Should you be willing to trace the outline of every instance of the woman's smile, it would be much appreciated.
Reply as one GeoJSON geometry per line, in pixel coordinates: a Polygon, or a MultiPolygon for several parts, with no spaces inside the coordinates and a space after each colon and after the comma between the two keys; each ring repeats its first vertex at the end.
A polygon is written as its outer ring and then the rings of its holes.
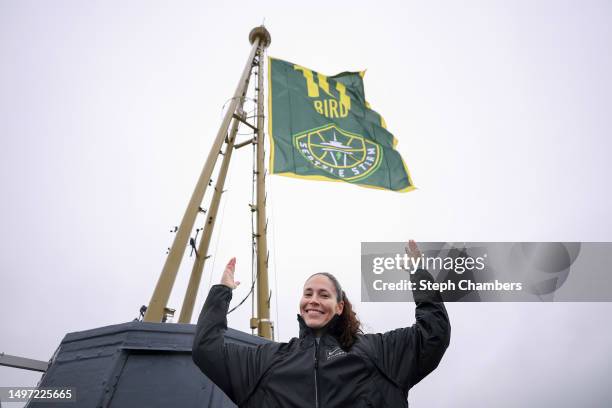
{"type": "Polygon", "coordinates": [[[300,304],[300,313],[307,326],[313,329],[319,329],[323,327],[332,319],[334,315],[342,313],[343,307],[343,302],[338,302],[335,286],[325,275],[314,275],[306,282],[300,304]]]}

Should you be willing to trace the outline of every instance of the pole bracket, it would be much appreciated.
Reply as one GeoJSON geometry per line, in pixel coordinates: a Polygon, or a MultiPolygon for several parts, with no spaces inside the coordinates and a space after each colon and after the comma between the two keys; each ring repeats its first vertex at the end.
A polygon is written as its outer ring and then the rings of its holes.
{"type": "Polygon", "coordinates": [[[238,149],[247,145],[252,144],[255,142],[254,138],[252,138],[244,142],[234,145],[234,148],[237,149],[238,149]]]}
{"type": "Polygon", "coordinates": [[[254,131],[257,132],[258,130],[256,127],[249,123],[242,117],[234,113],[232,116],[235,119],[249,127],[254,131]]]}

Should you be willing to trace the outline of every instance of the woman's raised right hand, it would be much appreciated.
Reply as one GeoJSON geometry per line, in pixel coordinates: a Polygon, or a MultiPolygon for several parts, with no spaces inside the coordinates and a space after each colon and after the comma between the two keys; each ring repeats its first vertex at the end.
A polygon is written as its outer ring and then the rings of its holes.
{"type": "Polygon", "coordinates": [[[236,258],[232,257],[226,266],[221,279],[221,284],[222,284],[232,289],[232,290],[236,288],[240,283],[239,281],[235,281],[234,277],[236,258]]]}
{"type": "Polygon", "coordinates": [[[417,244],[414,240],[409,240],[409,241],[405,248],[406,253],[409,257],[414,258],[419,258],[422,254],[417,244]]]}

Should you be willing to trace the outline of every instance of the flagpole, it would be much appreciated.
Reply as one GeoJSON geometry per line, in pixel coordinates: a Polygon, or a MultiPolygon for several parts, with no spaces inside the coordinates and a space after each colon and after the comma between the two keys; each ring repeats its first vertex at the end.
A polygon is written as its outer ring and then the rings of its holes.
{"type": "Polygon", "coordinates": [[[252,48],[230,103],[207,158],[179,227],[148,306],[143,320],[147,322],[161,322],[164,316],[164,312],[184,254],[186,246],[207,187],[211,179],[212,173],[220,150],[224,141],[227,136],[230,123],[239,103],[247,88],[255,56],[260,47],[260,43],[267,38],[262,34],[253,34],[259,27],[251,31],[249,38],[252,48]]]}
{"type": "Polygon", "coordinates": [[[259,49],[258,54],[257,95],[257,116],[256,157],[256,203],[257,225],[256,235],[257,255],[257,316],[251,320],[251,327],[256,328],[259,336],[269,339],[273,339],[273,327],[270,318],[270,311],[268,275],[268,254],[265,182],[266,171],[264,161],[265,157],[264,142],[264,83],[263,79],[264,61],[264,51],[271,41],[270,33],[262,26],[255,29],[250,33],[254,37],[261,36],[262,44],[259,49]]]}

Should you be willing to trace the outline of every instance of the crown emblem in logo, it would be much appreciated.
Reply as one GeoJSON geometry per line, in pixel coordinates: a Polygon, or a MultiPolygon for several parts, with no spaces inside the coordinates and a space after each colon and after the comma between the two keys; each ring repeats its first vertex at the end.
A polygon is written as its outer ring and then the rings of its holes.
{"type": "Polygon", "coordinates": [[[295,146],[302,156],[317,168],[345,181],[355,181],[363,179],[369,176],[379,167],[382,157],[382,151],[379,145],[366,139],[362,136],[341,129],[334,125],[327,126],[305,132],[294,137],[295,146]]]}

